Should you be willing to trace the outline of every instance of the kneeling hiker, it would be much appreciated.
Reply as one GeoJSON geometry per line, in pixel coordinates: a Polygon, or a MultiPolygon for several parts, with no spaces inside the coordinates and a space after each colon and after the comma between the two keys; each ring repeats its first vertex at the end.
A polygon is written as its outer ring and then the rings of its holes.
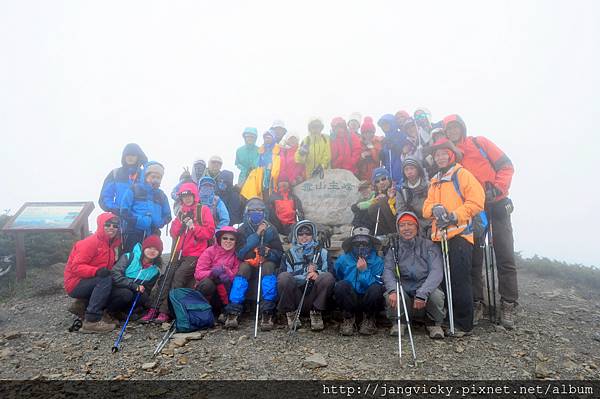
{"type": "MultiPolygon", "coordinates": [[[[292,245],[282,258],[282,270],[287,270],[277,275],[277,288],[280,295],[278,310],[286,314],[289,329],[293,329],[297,311],[305,288],[307,289],[301,312],[310,312],[311,329],[314,331],[323,330],[324,326],[321,313],[326,308],[327,302],[332,292],[335,281],[334,276],[329,272],[328,255],[327,250],[321,247],[315,239],[318,232],[315,224],[307,220],[302,220],[295,225],[292,232],[292,245]]],[[[297,328],[301,320],[297,319],[297,328]]]]}
{"type": "Polygon", "coordinates": [[[142,244],[136,244],[131,252],[124,254],[114,266],[111,271],[113,286],[108,304],[107,309],[113,316],[121,312],[127,312],[131,306],[138,292],[140,295],[135,308],[141,309],[149,304],[149,295],[160,274],[161,255],[163,248],[163,244],[159,237],[155,235],[151,235],[144,240],[142,244]]]}
{"type": "Polygon", "coordinates": [[[261,299],[260,308],[262,312],[261,325],[261,330],[265,331],[273,329],[273,316],[277,294],[277,280],[275,274],[276,268],[280,261],[283,250],[279,235],[276,229],[266,221],[267,214],[265,204],[260,198],[254,197],[249,200],[246,206],[244,214],[244,222],[238,230],[246,243],[237,252],[238,257],[243,260],[233,281],[228,304],[226,308],[227,318],[225,328],[238,328],[238,316],[242,313],[244,300],[251,280],[257,281],[258,269],[262,264],[262,277],[260,282],[261,286],[261,299]]]}
{"type": "Polygon", "coordinates": [[[234,227],[226,226],[216,232],[216,240],[215,244],[205,250],[199,258],[197,262],[194,276],[197,283],[196,287],[211,304],[220,304],[219,309],[223,309],[229,302],[228,298],[231,287],[231,283],[239,268],[240,262],[235,251],[236,247],[240,246],[240,235],[234,227]]]}
{"type": "Polygon", "coordinates": [[[97,217],[97,231],[92,235],[75,243],[68,259],[64,273],[64,287],[69,296],[78,299],[70,306],[69,311],[81,318],[85,317],[81,331],[86,333],[103,332],[109,332],[115,328],[115,324],[102,320],[103,314],[110,296],[112,287],[110,271],[116,260],[115,253],[121,242],[119,236],[119,218],[111,213],[103,213],[97,217]]]}
{"type": "Polygon", "coordinates": [[[176,245],[172,257],[172,263],[167,267],[157,290],[153,291],[151,299],[151,307],[141,321],[148,322],[155,319],[159,322],[168,322],[171,317],[168,301],[168,296],[171,289],[178,288],[191,288],[194,283],[193,276],[198,258],[208,246],[208,241],[213,237],[215,229],[213,217],[208,207],[199,204],[199,198],[197,189],[194,183],[183,183],[179,189],[179,194],[182,204],[178,217],[173,220],[170,233],[176,245]]]}
{"type": "Polygon", "coordinates": [[[361,227],[353,228],[351,237],[347,238],[343,243],[344,254],[335,261],[335,270],[337,281],[334,288],[334,296],[336,302],[343,312],[344,319],[340,329],[341,335],[354,335],[355,315],[358,311],[363,313],[363,318],[359,330],[359,334],[370,335],[376,333],[375,320],[376,314],[384,309],[384,288],[381,278],[384,267],[383,259],[378,256],[374,247],[379,241],[371,235],[368,229],[361,227]]]}
{"type": "MultiPolygon", "coordinates": [[[[398,265],[407,308],[409,313],[410,321],[415,316],[423,318],[426,314],[434,324],[426,326],[431,338],[442,339],[444,335],[441,325],[445,316],[444,305],[445,297],[439,286],[443,278],[443,268],[440,248],[430,240],[418,236],[418,217],[413,212],[402,212],[397,219],[399,238],[393,246],[397,253],[398,265]]],[[[386,289],[388,318],[394,322],[390,334],[395,337],[398,333],[397,314],[396,308],[397,304],[396,282],[397,278],[394,253],[390,249],[385,258],[385,268],[383,274],[383,279],[386,289]]],[[[401,300],[400,315],[404,319],[404,311],[401,300]]]]}

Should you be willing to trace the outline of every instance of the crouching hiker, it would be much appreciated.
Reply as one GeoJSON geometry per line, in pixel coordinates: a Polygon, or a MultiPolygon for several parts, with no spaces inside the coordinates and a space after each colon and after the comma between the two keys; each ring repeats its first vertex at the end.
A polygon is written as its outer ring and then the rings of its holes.
{"type": "Polygon", "coordinates": [[[223,310],[225,306],[229,304],[229,295],[231,288],[231,284],[239,269],[240,262],[235,251],[241,243],[240,235],[234,227],[226,226],[216,232],[216,240],[215,244],[205,250],[198,259],[194,275],[196,282],[196,287],[213,306],[213,309],[223,310]]]}
{"type": "Polygon", "coordinates": [[[240,234],[245,242],[237,251],[238,258],[242,259],[238,272],[233,281],[228,304],[226,308],[227,318],[225,328],[237,328],[239,315],[243,312],[243,305],[250,281],[256,281],[261,284],[260,289],[261,294],[260,308],[262,315],[260,328],[263,332],[273,329],[273,316],[275,309],[275,302],[277,298],[277,280],[275,274],[277,266],[280,262],[283,249],[277,230],[266,221],[267,214],[264,202],[259,198],[255,197],[250,199],[246,205],[244,216],[244,222],[239,229],[240,234]],[[258,282],[258,270],[262,266],[262,279],[258,282]]]}
{"type": "Polygon", "coordinates": [[[137,310],[136,314],[140,317],[142,308],[149,304],[149,295],[159,276],[161,263],[161,255],[163,248],[163,244],[160,238],[155,235],[151,235],[144,240],[142,244],[136,244],[131,252],[122,255],[111,271],[113,286],[107,308],[108,312],[113,318],[122,319],[122,317],[116,317],[122,312],[128,312],[132,305],[137,293],[140,293],[140,297],[137,302],[137,310]]]}
{"type": "Polygon", "coordinates": [[[194,284],[194,273],[198,258],[208,246],[208,242],[214,235],[215,227],[212,214],[207,206],[200,205],[198,191],[194,183],[183,183],[178,190],[182,205],[180,212],[172,223],[170,232],[175,244],[173,251],[176,255],[166,269],[159,285],[160,289],[152,293],[151,303],[153,307],[149,309],[142,319],[143,323],[155,320],[160,323],[171,321],[171,315],[168,303],[168,296],[171,289],[178,288],[191,288],[194,284]]]}
{"type": "Polygon", "coordinates": [[[326,310],[327,302],[331,296],[335,282],[333,274],[329,272],[329,263],[327,250],[321,247],[316,240],[318,232],[315,224],[308,220],[304,220],[297,223],[292,230],[292,245],[282,258],[282,271],[277,278],[277,288],[280,298],[278,305],[278,310],[286,314],[288,327],[293,330],[295,320],[296,327],[300,327],[300,319],[296,320],[297,310],[301,301],[303,305],[299,312],[310,313],[311,330],[318,331],[325,329],[321,312],[326,310]],[[303,302],[301,296],[306,291],[303,302]]]}
{"type": "Polygon", "coordinates": [[[86,333],[101,333],[110,332],[115,328],[115,324],[103,320],[103,314],[111,293],[111,270],[116,260],[116,250],[120,246],[119,227],[120,223],[118,217],[111,213],[103,213],[97,217],[97,231],[92,235],[75,243],[67,261],[64,273],[64,287],[69,296],[78,299],[69,307],[69,311],[84,320],[80,331],[86,333]]]}
{"type": "MultiPolygon", "coordinates": [[[[396,267],[396,256],[398,261],[398,269],[410,320],[416,317],[423,319],[427,315],[427,328],[430,338],[437,339],[442,339],[444,335],[441,325],[445,316],[444,304],[445,298],[444,293],[438,288],[443,278],[443,268],[440,248],[430,240],[418,236],[419,229],[417,215],[411,212],[403,212],[397,217],[398,239],[391,247],[396,251],[396,255],[390,249],[385,258],[385,268],[383,274],[383,279],[386,290],[388,318],[394,322],[390,332],[391,336],[398,336],[397,309],[397,299],[396,284],[397,280],[396,267]]],[[[403,320],[405,311],[401,304],[400,315],[403,320]]]]}
{"type": "Polygon", "coordinates": [[[347,238],[342,244],[344,254],[335,261],[335,270],[337,281],[334,288],[334,299],[343,312],[343,322],[340,328],[340,334],[349,336],[354,334],[355,316],[357,312],[362,312],[363,316],[358,333],[365,335],[373,335],[376,331],[375,320],[376,314],[384,309],[384,287],[381,278],[384,268],[384,263],[382,258],[378,256],[374,246],[380,242],[375,237],[371,236],[369,230],[363,227],[358,227],[353,229],[351,237],[347,238]]]}

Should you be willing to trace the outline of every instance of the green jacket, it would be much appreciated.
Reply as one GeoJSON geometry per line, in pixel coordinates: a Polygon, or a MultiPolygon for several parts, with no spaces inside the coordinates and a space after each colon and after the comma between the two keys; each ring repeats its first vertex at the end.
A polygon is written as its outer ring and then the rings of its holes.
{"type": "Polygon", "coordinates": [[[237,149],[235,162],[236,166],[240,171],[238,182],[239,188],[243,185],[251,170],[258,166],[259,153],[258,152],[258,146],[253,144],[251,145],[245,145],[237,149]]]}

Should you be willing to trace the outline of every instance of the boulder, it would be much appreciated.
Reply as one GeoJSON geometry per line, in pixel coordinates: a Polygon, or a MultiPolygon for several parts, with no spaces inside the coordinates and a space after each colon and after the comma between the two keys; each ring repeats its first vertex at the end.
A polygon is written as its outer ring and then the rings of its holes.
{"type": "Polygon", "coordinates": [[[325,171],[323,179],[319,177],[314,177],[299,184],[294,189],[294,194],[301,200],[306,218],[317,223],[332,226],[338,226],[351,224],[353,218],[353,214],[350,208],[352,204],[358,201],[359,195],[357,189],[359,181],[352,172],[342,169],[332,169],[325,171]]]}
{"type": "Polygon", "coordinates": [[[316,353],[306,358],[303,362],[303,366],[307,368],[312,369],[323,367],[325,367],[329,364],[323,355],[319,353],[316,353]]]}

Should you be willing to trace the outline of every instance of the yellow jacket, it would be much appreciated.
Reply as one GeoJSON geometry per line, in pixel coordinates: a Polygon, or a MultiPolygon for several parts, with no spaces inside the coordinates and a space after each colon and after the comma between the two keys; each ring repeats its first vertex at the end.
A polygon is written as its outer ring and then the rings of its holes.
{"type": "MultiPolygon", "coordinates": [[[[455,213],[459,224],[455,226],[448,226],[447,231],[448,239],[458,235],[462,236],[472,244],[474,243],[473,234],[464,232],[473,217],[484,209],[485,197],[484,189],[474,176],[467,170],[457,163],[452,167],[440,178],[439,174],[432,178],[427,197],[424,202],[423,209],[423,218],[432,218],[432,210],[434,206],[440,204],[450,213],[455,213]],[[455,188],[452,178],[453,173],[457,173],[457,179],[461,193],[464,198],[464,202],[455,188]]],[[[432,227],[432,241],[441,241],[441,233],[437,228],[435,218],[432,227]]]]}
{"type": "Polygon", "coordinates": [[[323,169],[327,169],[330,167],[331,155],[330,141],[329,136],[322,134],[314,135],[310,134],[303,139],[296,152],[295,157],[296,162],[305,164],[306,179],[309,179],[316,168],[320,165],[323,169]],[[304,155],[300,154],[300,150],[303,146],[308,148],[308,153],[304,155]]]}
{"type": "MultiPolygon", "coordinates": [[[[266,167],[257,167],[251,171],[240,191],[240,193],[244,198],[249,199],[255,197],[263,198],[263,190],[265,183],[264,183],[266,167]]],[[[280,148],[279,144],[275,144],[272,153],[272,162],[270,170],[270,178],[268,184],[269,190],[269,194],[277,189],[278,178],[280,173],[280,148]]],[[[264,146],[261,146],[258,151],[260,154],[264,153],[264,146]]]]}

